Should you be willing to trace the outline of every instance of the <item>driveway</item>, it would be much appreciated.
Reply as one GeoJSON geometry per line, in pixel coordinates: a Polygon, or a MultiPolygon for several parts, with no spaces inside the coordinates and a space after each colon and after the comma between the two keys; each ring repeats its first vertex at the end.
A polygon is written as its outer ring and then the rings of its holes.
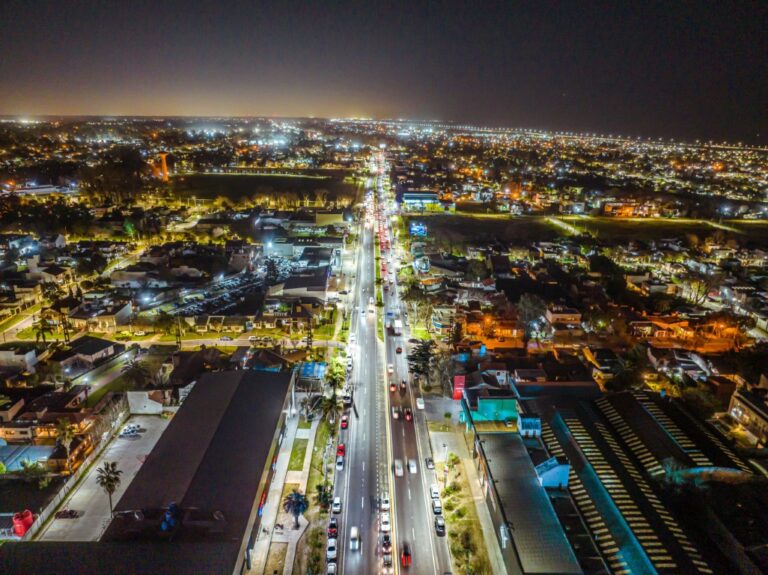
{"type": "Polygon", "coordinates": [[[97,469],[102,466],[104,461],[115,461],[122,472],[120,485],[113,495],[113,504],[117,503],[170,421],[159,416],[133,416],[127,422],[140,425],[141,429],[138,438],[115,438],[108,446],[78,486],[72,492],[62,507],[79,511],[82,515],[76,519],[52,519],[45,530],[38,536],[38,540],[47,541],[97,541],[110,521],[108,497],[101,487],[97,485],[97,469]]]}

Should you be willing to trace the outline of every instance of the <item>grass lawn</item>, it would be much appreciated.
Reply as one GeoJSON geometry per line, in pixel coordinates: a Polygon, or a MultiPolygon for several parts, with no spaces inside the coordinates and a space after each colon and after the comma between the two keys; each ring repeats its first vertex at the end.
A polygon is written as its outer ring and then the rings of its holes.
{"type": "Polygon", "coordinates": [[[419,339],[426,340],[433,339],[429,333],[424,326],[424,325],[419,322],[414,322],[411,328],[411,337],[419,339]]]}
{"type": "Polygon", "coordinates": [[[270,544],[264,573],[272,575],[271,574],[275,572],[279,573],[283,573],[286,556],[287,553],[288,543],[282,543],[274,542],[270,544]]]}
{"type": "MultiPolygon", "coordinates": [[[[37,339],[37,335],[35,329],[32,327],[28,327],[24,329],[17,332],[16,337],[20,340],[31,341],[37,339]]],[[[63,333],[46,332],[45,337],[46,341],[56,341],[65,339],[63,333]]],[[[42,342],[42,338],[40,341],[42,342]]]]}
{"type": "MultiPolygon", "coordinates": [[[[490,562],[482,530],[477,528],[480,524],[476,508],[467,479],[463,464],[461,461],[449,475],[448,488],[442,490],[441,497],[454,570],[457,573],[491,573],[490,562]]],[[[445,463],[441,461],[435,463],[437,469],[441,469],[445,463]]]]}
{"type": "Polygon", "coordinates": [[[0,331],[5,331],[11,328],[17,324],[30,315],[37,313],[41,310],[41,304],[36,304],[28,308],[22,311],[22,312],[14,315],[4,321],[0,322],[0,331]]]}
{"type": "MultiPolygon", "coordinates": [[[[323,472],[322,468],[323,458],[323,451],[328,439],[330,431],[330,426],[326,420],[322,420],[318,425],[315,436],[315,440],[307,484],[307,490],[310,494],[310,503],[307,515],[308,519],[316,516],[320,513],[320,509],[314,497],[317,485],[322,484],[323,480],[323,472]]],[[[328,479],[329,483],[333,483],[333,473],[330,469],[328,472],[328,479]]],[[[329,457],[329,463],[332,463],[329,457]]]]}
{"type": "MultiPolygon", "coordinates": [[[[121,392],[125,390],[127,381],[122,373],[110,382],[100,387],[89,393],[86,402],[86,407],[93,407],[103,396],[109,392],[121,392]]],[[[164,354],[150,354],[142,357],[141,361],[148,369],[150,375],[154,375],[168,356],[164,354]]],[[[128,389],[132,389],[135,387],[132,383],[128,383],[128,389]]]]}
{"type": "Polygon", "coordinates": [[[303,468],[305,456],[308,444],[308,439],[299,438],[294,440],[290,458],[288,468],[289,471],[301,471],[303,468]]]}
{"type": "Polygon", "coordinates": [[[312,422],[307,420],[303,417],[301,417],[299,422],[298,425],[298,429],[310,429],[312,424],[312,422]]]}

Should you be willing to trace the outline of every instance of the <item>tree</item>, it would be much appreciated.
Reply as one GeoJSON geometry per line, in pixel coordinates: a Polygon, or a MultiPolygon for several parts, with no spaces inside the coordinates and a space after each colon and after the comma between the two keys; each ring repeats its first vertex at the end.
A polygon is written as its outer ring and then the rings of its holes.
{"type": "Polygon", "coordinates": [[[42,294],[45,299],[51,302],[54,302],[61,298],[64,294],[63,290],[57,283],[53,282],[43,282],[41,285],[42,294]]]}
{"type": "Polygon", "coordinates": [[[121,482],[120,476],[123,471],[117,468],[117,462],[111,462],[105,461],[102,467],[97,469],[97,484],[105,491],[108,496],[109,501],[110,515],[113,514],[112,496],[119,486],[121,482]]]}
{"type": "Polygon", "coordinates": [[[57,421],[56,428],[56,438],[58,443],[60,443],[65,450],[67,459],[66,462],[67,472],[71,471],[70,466],[70,457],[71,445],[75,437],[74,429],[69,421],[65,418],[61,418],[57,421]]]}
{"type": "MultiPolygon", "coordinates": [[[[335,422],[338,415],[342,412],[343,406],[336,394],[336,390],[334,386],[331,396],[323,396],[319,403],[319,407],[321,414],[321,416],[330,422],[335,422]]],[[[336,433],[336,425],[330,425],[330,432],[332,436],[336,433]]]]}
{"type": "Polygon", "coordinates": [[[455,346],[461,342],[463,338],[463,327],[461,323],[455,322],[453,327],[451,331],[451,344],[455,346]]]}
{"type": "Polygon", "coordinates": [[[333,389],[340,389],[346,381],[346,373],[345,368],[340,359],[337,357],[332,360],[329,365],[325,376],[327,384],[333,389]]]}
{"type": "Polygon", "coordinates": [[[318,504],[322,509],[328,509],[331,503],[333,496],[332,491],[327,483],[316,484],[316,493],[315,497],[318,504]]]}
{"type": "Polygon", "coordinates": [[[45,489],[51,480],[47,477],[47,473],[43,466],[37,461],[33,462],[27,459],[21,461],[21,467],[20,474],[25,482],[37,482],[40,490],[45,489]]]}
{"type": "Polygon", "coordinates": [[[526,348],[532,332],[535,330],[536,324],[546,311],[546,304],[542,298],[535,294],[527,293],[523,293],[517,305],[518,313],[521,320],[524,324],[525,330],[525,338],[526,348]]]}
{"type": "Polygon", "coordinates": [[[145,363],[137,359],[133,359],[124,365],[120,372],[127,382],[133,383],[134,387],[142,388],[151,381],[151,375],[145,363]]]}
{"type": "Polygon", "coordinates": [[[164,311],[160,311],[156,317],[154,321],[154,326],[156,330],[169,334],[176,328],[177,324],[177,320],[172,316],[168,313],[164,311]]]}
{"type": "Polygon", "coordinates": [[[435,355],[435,349],[436,345],[433,340],[422,340],[415,345],[407,356],[410,371],[418,376],[426,377],[428,385],[430,381],[430,373],[433,359],[435,355]]]}
{"type": "Polygon", "coordinates": [[[36,342],[42,341],[43,345],[47,343],[46,337],[46,333],[50,333],[50,330],[46,320],[41,317],[38,321],[33,324],[33,330],[35,334],[36,342]]]}
{"type": "Polygon", "coordinates": [[[283,502],[283,507],[286,512],[294,516],[295,523],[295,529],[299,529],[299,517],[307,511],[308,507],[308,501],[305,495],[294,489],[293,491],[286,496],[283,502]]]}
{"type": "Polygon", "coordinates": [[[268,257],[265,261],[266,274],[266,278],[265,280],[268,285],[273,285],[277,283],[279,276],[279,269],[276,261],[274,258],[268,257]]]}
{"type": "Polygon", "coordinates": [[[471,279],[476,279],[480,280],[484,279],[488,277],[488,268],[485,260],[477,259],[472,259],[468,265],[467,273],[471,279]]]}

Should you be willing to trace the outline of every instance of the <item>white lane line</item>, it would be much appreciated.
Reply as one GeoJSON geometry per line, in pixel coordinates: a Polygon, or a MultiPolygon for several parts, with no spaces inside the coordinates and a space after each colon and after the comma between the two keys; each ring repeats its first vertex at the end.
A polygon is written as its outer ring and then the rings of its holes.
{"type": "MultiPolygon", "coordinates": [[[[362,464],[362,470],[365,471],[365,462],[363,459],[362,464]]],[[[364,482],[364,477],[363,480],[364,482]]]]}
{"type": "Polygon", "coordinates": [[[365,500],[364,496],[361,496],[361,508],[365,509],[364,508],[364,500],[365,500]]]}
{"type": "Polygon", "coordinates": [[[410,501],[412,499],[411,492],[410,488],[408,488],[408,497],[410,501]]]}

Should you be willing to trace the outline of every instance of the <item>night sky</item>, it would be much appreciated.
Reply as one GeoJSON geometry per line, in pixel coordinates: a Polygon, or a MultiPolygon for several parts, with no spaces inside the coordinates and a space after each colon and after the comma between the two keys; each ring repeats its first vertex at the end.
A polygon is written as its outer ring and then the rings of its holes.
{"type": "Polygon", "coordinates": [[[722,139],[768,144],[768,2],[569,2],[446,2],[368,3],[145,0],[1,0],[0,13],[0,114],[359,116],[466,121],[488,125],[681,138],[722,139]]]}

